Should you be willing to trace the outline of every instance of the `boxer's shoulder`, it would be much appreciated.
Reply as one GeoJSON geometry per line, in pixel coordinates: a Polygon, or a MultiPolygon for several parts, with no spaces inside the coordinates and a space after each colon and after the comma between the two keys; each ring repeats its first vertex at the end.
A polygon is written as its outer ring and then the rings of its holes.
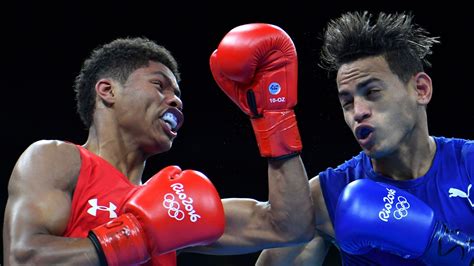
{"type": "Polygon", "coordinates": [[[75,144],[57,140],[40,140],[33,143],[23,152],[15,166],[12,177],[19,181],[28,183],[32,182],[39,185],[46,185],[50,184],[54,186],[58,186],[66,189],[75,183],[81,167],[81,159],[78,149],[75,144]]]}
{"type": "Polygon", "coordinates": [[[80,157],[78,149],[75,144],[58,140],[40,140],[31,144],[25,151],[20,158],[23,157],[30,157],[26,159],[44,163],[49,162],[59,162],[63,165],[70,163],[79,162],[80,164],[80,157]]]}

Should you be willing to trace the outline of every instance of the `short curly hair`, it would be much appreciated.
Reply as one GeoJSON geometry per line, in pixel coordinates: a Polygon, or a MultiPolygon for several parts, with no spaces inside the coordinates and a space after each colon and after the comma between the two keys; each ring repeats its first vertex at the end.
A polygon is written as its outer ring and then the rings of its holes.
{"type": "Polygon", "coordinates": [[[370,56],[383,56],[387,61],[390,68],[406,84],[412,75],[418,72],[424,71],[424,67],[431,65],[426,56],[432,54],[431,49],[434,43],[439,43],[439,37],[428,37],[429,33],[424,29],[413,23],[413,14],[404,12],[400,13],[388,14],[380,12],[376,19],[366,11],[362,12],[357,11],[353,12],[347,12],[340,17],[329,22],[324,32],[320,66],[330,72],[337,71],[341,65],[347,63],[370,56]]]}
{"type": "Polygon", "coordinates": [[[77,110],[84,125],[88,128],[92,125],[96,94],[95,91],[95,84],[102,78],[106,77],[115,79],[123,84],[125,83],[131,73],[137,69],[148,65],[150,61],[155,61],[161,63],[170,69],[178,81],[180,81],[180,75],[177,62],[168,49],[148,39],[140,36],[135,38],[122,38],[116,39],[93,50],[89,58],[85,60],[80,72],[75,80],[74,89],[76,96],[77,110]]]}

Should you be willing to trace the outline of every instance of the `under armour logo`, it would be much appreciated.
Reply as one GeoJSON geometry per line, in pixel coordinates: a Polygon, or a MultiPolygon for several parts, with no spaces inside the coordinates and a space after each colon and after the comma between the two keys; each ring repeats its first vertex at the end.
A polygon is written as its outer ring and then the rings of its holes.
{"type": "Polygon", "coordinates": [[[118,208],[111,202],[109,202],[109,207],[103,206],[99,206],[98,204],[98,200],[96,199],[91,199],[87,202],[92,206],[86,211],[93,216],[96,216],[97,212],[97,210],[104,211],[108,211],[109,213],[109,218],[117,218],[117,213],[116,215],[115,210],[118,208]]]}
{"type": "Polygon", "coordinates": [[[454,188],[450,188],[448,192],[450,193],[449,196],[450,197],[456,197],[467,198],[472,208],[473,206],[474,208],[474,204],[469,197],[471,186],[472,188],[472,184],[470,184],[467,189],[467,193],[461,190],[454,188]]]}

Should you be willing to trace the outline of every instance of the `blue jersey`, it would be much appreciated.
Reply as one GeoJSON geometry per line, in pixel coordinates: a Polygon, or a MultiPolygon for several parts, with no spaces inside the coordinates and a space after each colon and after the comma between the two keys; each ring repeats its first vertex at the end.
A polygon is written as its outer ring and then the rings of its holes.
{"type": "MultiPolygon", "coordinates": [[[[457,229],[469,235],[474,236],[474,194],[473,186],[474,182],[474,141],[452,138],[434,137],[437,148],[431,167],[425,175],[415,179],[406,181],[397,181],[374,172],[369,157],[362,152],[336,168],[329,168],[319,174],[320,182],[327,209],[333,225],[336,205],[340,194],[347,184],[357,179],[368,178],[378,182],[384,182],[405,190],[427,203],[434,211],[436,219],[445,223],[450,229],[457,229]]],[[[374,249],[363,255],[351,255],[341,251],[342,262],[346,265],[425,265],[414,259],[406,259],[374,249]]]]}

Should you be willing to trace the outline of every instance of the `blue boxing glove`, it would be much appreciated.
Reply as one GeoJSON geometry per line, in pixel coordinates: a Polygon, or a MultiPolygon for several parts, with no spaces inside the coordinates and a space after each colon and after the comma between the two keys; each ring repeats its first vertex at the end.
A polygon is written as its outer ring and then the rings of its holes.
{"type": "Polygon", "coordinates": [[[404,258],[419,259],[428,264],[443,265],[474,265],[474,238],[456,230],[452,230],[442,223],[435,220],[433,210],[424,202],[405,191],[387,184],[377,183],[368,179],[360,179],[350,183],[340,195],[335,214],[335,231],[336,239],[341,249],[350,254],[360,255],[366,253],[374,248],[401,256],[404,258]]]}

